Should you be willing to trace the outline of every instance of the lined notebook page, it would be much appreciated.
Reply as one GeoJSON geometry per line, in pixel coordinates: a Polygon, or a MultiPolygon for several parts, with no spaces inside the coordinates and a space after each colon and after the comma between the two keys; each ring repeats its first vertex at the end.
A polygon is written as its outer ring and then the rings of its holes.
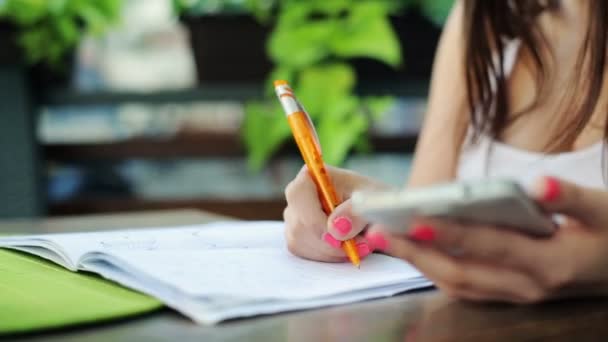
{"type": "Polygon", "coordinates": [[[421,277],[419,273],[403,261],[382,255],[373,255],[365,259],[360,270],[348,263],[334,264],[309,261],[292,256],[286,249],[283,234],[284,224],[280,222],[223,222],[214,224],[177,228],[137,230],[96,233],[62,234],[35,237],[50,241],[60,246],[75,261],[88,252],[93,252],[97,256],[109,255],[122,266],[152,282],[157,282],[193,297],[227,296],[245,299],[282,299],[297,300],[323,297],[346,292],[394,284],[421,277]]]}
{"type": "Polygon", "coordinates": [[[50,242],[55,246],[59,246],[66,256],[75,263],[85,254],[91,252],[111,253],[115,251],[203,250],[207,249],[267,247],[272,246],[281,246],[283,242],[276,233],[283,226],[281,222],[269,221],[241,222],[220,222],[202,225],[148,229],[134,229],[100,232],[53,234],[22,236],[13,236],[0,239],[0,245],[23,246],[33,242],[50,242]]]}
{"type": "Polygon", "coordinates": [[[418,277],[419,273],[403,261],[386,256],[376,254],[366,258],[359,270],[349,263],[323,263],[305,260],[292,256],[282,247],[277,248],[221,249],[201,251],[165,251],[153,253],[138,251],[119,251],[112,254],[127,264],[164,283],[195,297],[218,296],[232,296],[244,299],[286,299],[293,300],[322,297],[341,293],[394,284],[418,277]]]}

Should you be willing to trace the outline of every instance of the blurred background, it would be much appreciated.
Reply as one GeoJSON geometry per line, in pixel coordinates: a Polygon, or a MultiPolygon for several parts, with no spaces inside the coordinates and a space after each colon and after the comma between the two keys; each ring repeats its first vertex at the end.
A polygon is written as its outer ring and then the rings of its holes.
{"type": "Polygon", "coordinates": [[[315,122],[327,164],[345,167],[398,186],[405,183],[425,107],[434,50],[453,0],[0,0],[0,217],[30,217],[176,208],[196,208],[247,219],[280,219],[284,206],[283,189],[303,165],[295,146],[285,118],[272,90],[272,79],[288,79],[315,122]]]}

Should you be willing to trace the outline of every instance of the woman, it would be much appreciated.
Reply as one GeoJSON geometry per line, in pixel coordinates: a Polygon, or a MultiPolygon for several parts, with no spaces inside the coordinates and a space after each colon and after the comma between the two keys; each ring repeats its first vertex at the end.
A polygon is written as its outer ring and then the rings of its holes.
{"type": "MultiPolygon", "coordinates": [[[[372,225],[351,213],[349,200],[345,202],[328,218],[323,214],[312,182],[304,169],[286,188],[287,207],[284,213],[288,246],[291,252],[304,258],[330,262],[343,262],[346,256],[339,247],[342,240],[356,237],[359,255],[365,256],[378,249],[413,264],[441,289],[454,297],[474,300],[528,303],[564,296],[608,293],[608,193],[603,180],[608,171],[603,165],[603,142],[607,137],[608,90],[605,85],[608,2],[601,0],[509,0],[460,0],[455,4],[440,41],[434,67],[427,116],[417,147],[408,187],[424,186],[447,181],[491,177],[511,177],[528,186],[531,196],[550,213],[561,214],[559,230],[552,238],[538,239],[497,227],[463,226],[448,221],[422,220],[410,227],[408,236],[391,235],[372,225]],[[461,250],[457,256],[445,251],[461,250]]],[[[330,169],[338,191],[347,199],[353,190],[384,186],[378,182],[341,169],[330,169]]]]}

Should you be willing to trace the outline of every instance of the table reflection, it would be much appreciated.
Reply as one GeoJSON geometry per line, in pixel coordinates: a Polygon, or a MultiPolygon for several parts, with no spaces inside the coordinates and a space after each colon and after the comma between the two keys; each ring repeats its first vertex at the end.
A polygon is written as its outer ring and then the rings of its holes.
{"type": "Polygon", "coordinates": [[[589,299],[561,301],[535,305],[479,304],[450,299],[437,291],[427,291],[412,295],[408,294],[395,298],[290,315],[285,317],[285,340],[292,342],[325,341],[393,341],[416,342],[439,341],[508,341],[533,340],[567,341],[608,340],[608,299],[589,299]]]}

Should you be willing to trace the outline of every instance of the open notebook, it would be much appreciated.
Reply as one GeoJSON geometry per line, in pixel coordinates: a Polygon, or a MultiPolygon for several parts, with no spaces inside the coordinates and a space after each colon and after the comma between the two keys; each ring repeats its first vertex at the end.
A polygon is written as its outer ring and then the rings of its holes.
{"type": "Polygon", "coordinates": [[[360,270],[349,264],[333,264],[308,261],[292,256],[285,248],[282,222],[247,222],[229,221],[202,225],[156,229],[144,229],[89,233],[52,234],[31,236],[17,236],[0,238],[0,246],[15,249],[43,257],[74,271],[83,270],[93,272],[123,285],[153,296],[199,323],[212,324],[226,319],[348,303],[374,298],[389,296],[412,289],[430,286],[430,282],[422,277],[419,272],[401,260],[382,255],[371,255],[363,261],[360,270]]]}

